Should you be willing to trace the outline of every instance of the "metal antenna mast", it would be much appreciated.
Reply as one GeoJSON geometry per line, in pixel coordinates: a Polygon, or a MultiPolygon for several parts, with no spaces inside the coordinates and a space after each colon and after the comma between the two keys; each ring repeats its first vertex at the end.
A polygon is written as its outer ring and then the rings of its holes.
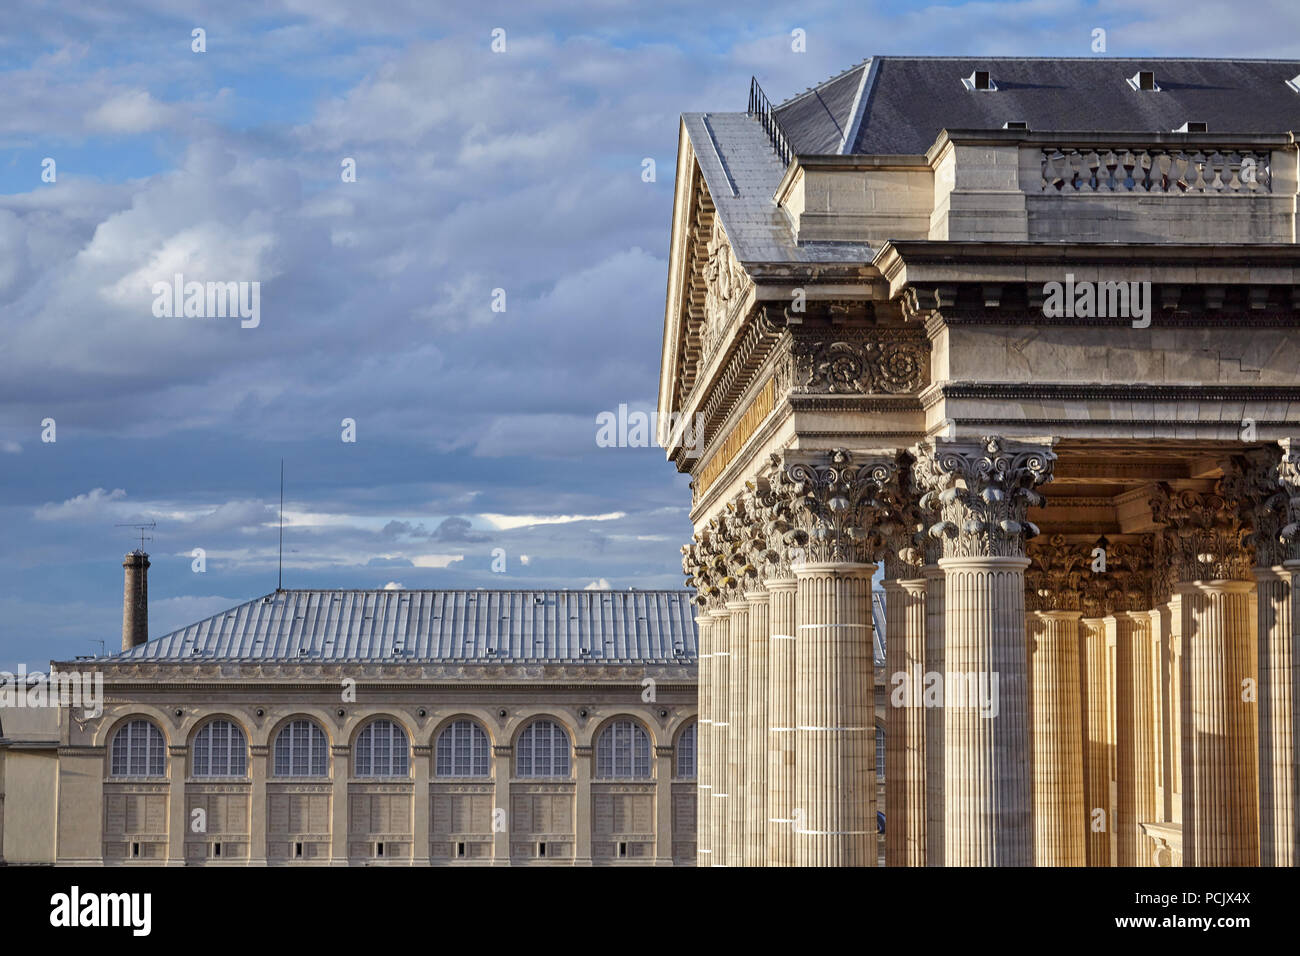
{"type": "Polygon", "coordinates": [[[152,536],[146,537],[145,532],[154,530],[156,527],[156,521],[151,521],[147,523],[131,524],[133,523],[115,524],[115,527],[131,527],[139,530],[141,542],[139,551],[144,551],[143,545],[146,540],[151,541],[153,540],[152,536]]]}

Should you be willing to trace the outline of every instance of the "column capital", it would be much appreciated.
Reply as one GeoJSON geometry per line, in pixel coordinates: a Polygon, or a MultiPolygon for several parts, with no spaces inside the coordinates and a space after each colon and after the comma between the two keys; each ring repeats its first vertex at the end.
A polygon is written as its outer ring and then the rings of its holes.
{"type": "Polygon", "coordinates": [[[1150,500],[1153,521],[1162,527],[1163,545],[1174,582],[1181,584],[1193,581],[1229,580],[1250,581],[1253,563],[1244,541],[1250,529],[1242,520],[1238,504],[1245,494],[1246,482],[1240,472],[1231,472],[1217,482],[1213,491],[1203,492],[1187,489],[1175,489],[1165,483],[1156,484],[1150,500]]]}
{"type": "Polygon", "coordinates": [[[1055,458],[1050,442],[1009,442],[999,436],[988,436],[977,442],[926,442],[914,447],[916,484],[927,491],[920,504],[937,503],[940,516],[929,532],[942,541],[944,559],[979,557],[1021,557],[1026,539],[1038,535],[1038,527],[1026,519],[1027,508],[1041,505],[1043,500],[1034,488],[1051,480],[1055,458]]]}
{"type": "Polygon", "coordinates": [[[1251,529],[1245,540],[1246,545],[1253,548],[1255,565],[1259,567],[1278,567],[1289,561],[1300,561],[1300,439],[1284,439],[1277,443],[1248,451],[1234,467],[1228,469],[1223,480],[1239,502],[1241,518],[1251,529]]]}
{"type": "Polygon", "coordinates": [[[774,460],[769,485],[773,493],[786,505],[789,528],[781,538],[790,558],[790,568],[797,573],[799,564],[845,563],[860,564],[872,562],[882,546],[881,518],[887,513],[886,491],[895,477],[898,467],[894,451],[856,452],[839,448],[826,451],[789,451],[774,460]]]}

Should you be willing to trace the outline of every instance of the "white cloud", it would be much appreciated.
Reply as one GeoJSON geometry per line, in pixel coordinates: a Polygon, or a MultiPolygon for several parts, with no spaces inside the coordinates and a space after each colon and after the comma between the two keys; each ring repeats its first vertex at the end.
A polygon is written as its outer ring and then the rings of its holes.
{"type": "Polygon", "coordinates": [[[443,569],[452,564],[464,560],[465,554],[430,554],[411,556],[411,563],[418,568],[432,568],[443,569]]]}
{"type": "Polygon", "coordinates": [[[585,521],[606,521],[626,518],[627,512],[617,511],[602,514],[588,515],[509,515],[484,513],[478,516],[500,531],[530,526],[564,524],[585,521]]]}
{"type": "Polygon", "coordinates": [[[86,125],[93,130],[110,133],[136,134],[149,131],[165,125],[173,115],[172,108],[155,100],[147,90],[134,90],[117,94],[86,115],[86,125]]]}
{"type": "Polygon", "coordinates": [[[398,582],[390,581],[384,585],[383,590],[400,590],[404,589],[404,585],[398,582]]]}
{"type": "Polygon", "coordinates": [[[22,452],[22,447],[20,443],[7,440],[0,442],[0,451],[12,454],[18,454],[22,452]]]}
{"type": "Polygon", "coordinates": [[[108,491],[103,488],[95,488],[90,491],[59,503],[48,503],[37,507],[34,516],[39,520],[84,520],[96,517],[101,517],[106,513],[114,515],[121,511],[113,504],[126,498],[126,492],[120,488],[108,491]]]}
{"type": "Polygon", "coordinates": [[[611,590],[611,584],[606,578],[602,577],[590,582],[584,586],[584,590],[611,590]]]}

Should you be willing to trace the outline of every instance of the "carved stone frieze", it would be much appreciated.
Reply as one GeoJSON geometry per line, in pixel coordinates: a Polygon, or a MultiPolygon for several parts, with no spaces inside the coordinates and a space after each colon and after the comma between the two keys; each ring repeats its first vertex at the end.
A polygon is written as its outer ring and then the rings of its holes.
{"type": "Polygon", "coordinates": [[[712,229],[707,245],[707,257],[703,272],[705,283],[703,341],[704,361],[714,353],[723,339],[735,312],[752,283],[733,253],[719,217],[714,215],[712,229]]]}
{"type": "Polygon", "coordinates": [[[793,334],[778,383],[787,385],[789,391],[798,394],[904,394],[918,391],[928,383],[929,347],[924,336],[910,329],[873,329],[833,330],[793,334]]]}
{"type": "Polygon", "coordinates": [[[919,485],[937,500],[940,516],[929,532],[943,542],[943,557],[1023,557],[1025,541],[1039,534],[1037,526],[1026,518],[1028,508],[1044,503],[1035,488],[1051,480],[1056,455],[1045,445],[1007,442],[999,436],[989,436],[976,443],[959,442],[927,443],[917,447],[915,469],[919,485]]]}

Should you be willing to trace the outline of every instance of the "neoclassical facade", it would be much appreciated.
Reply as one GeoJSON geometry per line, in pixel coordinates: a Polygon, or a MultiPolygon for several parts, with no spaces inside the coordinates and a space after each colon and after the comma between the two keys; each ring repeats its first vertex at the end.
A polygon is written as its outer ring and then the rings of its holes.
{"type": "Polygon", "coordinates": [[[131,576],[148,565],[127,555],[126,647],[120,654],[55,664],[59,670],[102,673],[105,693],[102,715],[71,707],[46,711],[54,734],[17,733],[0,743],[0,774],[10,764],[3,820],[8,862],[127,865],[688,865],[695,864],[696,635],[686,591],[278,591],[146,643],[134,644],[144,629],[133,612],[131,576]]]}
{"type": "Polygon", "coordinates": [[[897,866],[1294,866],[1298,849],[1295,575],[1300,558],[1300,257],[1296,245],[1298,61],[989,59],[876,57],[777,107],[753,83],[747,112],[682,116],[659,401],[662,445],[692,481],[693,539],[683,550],[688,583],[696,589],[700,638],[698,855],[701,865],[876,865],[875,810],[887,815],[885,863],[897,866]],[[872,578],[882,579],[887,616],[885,799],[878,808],[872,771],[872,578]]]}

